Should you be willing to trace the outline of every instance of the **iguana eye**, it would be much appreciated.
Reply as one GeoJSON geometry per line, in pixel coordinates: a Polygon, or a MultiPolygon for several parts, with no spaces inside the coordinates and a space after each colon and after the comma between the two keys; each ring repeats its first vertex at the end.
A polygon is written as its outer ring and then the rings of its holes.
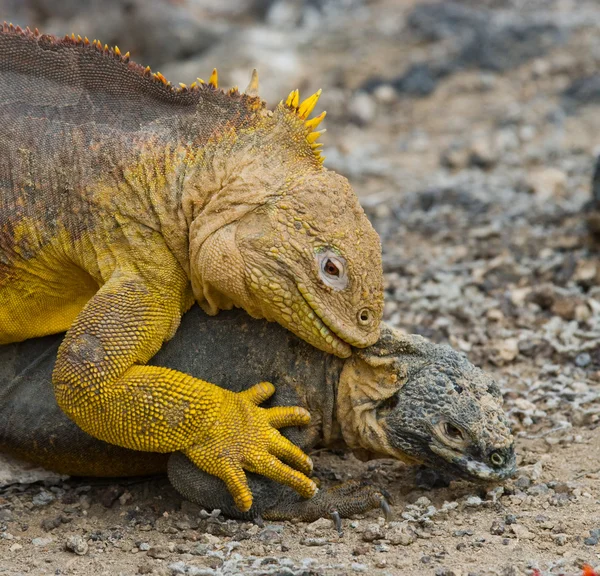
{"type": "Polygon", "coordinates": [[[438,420],[434,418],[432,422],[433,426],[433,431],[437,437],[444,445],[449,447],[454,450],[464,451],[470,443],[470,440],[467,434],[459,427],[445,420],[438,420]]]}
{"type": "Polygon", "coordinates": [[[459,428],[450,423],[446,423],[444,427],[444,431],[447,436],[453,440],[463,440],[463,434],[459,428]]]}
{"type": "Polygon", "coordinates": [[[343,290],[348,284],[348,280],[344,258],[333,250],[328,248],[320,251],[316,253],[316,258],[319,269],[319,275],[324,284],[336,290],[343,290]]]}
{"type": "Polygon", "coordinates": [[[339,277],[340,272],[338,268],[334,262],[333,263],[331,259],[327,259],[325,263],[324,270],[328,275],[339,277]]]}

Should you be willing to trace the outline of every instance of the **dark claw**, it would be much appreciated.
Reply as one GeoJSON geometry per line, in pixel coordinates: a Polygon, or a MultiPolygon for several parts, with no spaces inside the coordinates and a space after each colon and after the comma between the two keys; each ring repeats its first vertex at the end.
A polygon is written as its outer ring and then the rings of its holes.
{"type": "Polygon", "coordinates": [[[390,522],[393,518],[393,514],[389,504],[385,496],[382,496],[381,500],[380,501],[380,506],[384,514],[386,521],[386,522],[390,522]]]}
{"type": "Polygon", "coordinates": [[[264,526],[264,522],[260,514],[257,514],[254,518],[253,520],[255,524],[261,528],[265,527],[264,526]]]}
{"type": "Polygon", "coordinates": [[[391,496],[388,491],[382,488],[380,488],[380,491],[381,493],[388,502],[392,502],[393,504],[391,496]]]}
{"type": "Polygon", "coordinates": [[[342,523],[341,516],[337,510],[334,510],[330,512],[331,517],[334,523],[339,536],[343,536],[342,523]]]}

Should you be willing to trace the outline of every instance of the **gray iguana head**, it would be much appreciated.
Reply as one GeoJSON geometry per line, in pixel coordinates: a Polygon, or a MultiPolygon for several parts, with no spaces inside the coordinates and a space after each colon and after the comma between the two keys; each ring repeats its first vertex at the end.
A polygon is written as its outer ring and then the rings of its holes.
{"type": "Polygon", "coordinates": [[[403,334],[382,324],[381,338],[375,345],[363,350],[357,350],[342,369],[338,393],[338,419],[345,441],[360,455],[370,454],[397,458],[410,463],[424,463],[436,469],[473,480],[496,481],[511,477],[516,467],[512,433],[503,409],[500,390],[492,377],[473,365],[461,354],[446,346],[435,345],[418,336],[403,334]]]}

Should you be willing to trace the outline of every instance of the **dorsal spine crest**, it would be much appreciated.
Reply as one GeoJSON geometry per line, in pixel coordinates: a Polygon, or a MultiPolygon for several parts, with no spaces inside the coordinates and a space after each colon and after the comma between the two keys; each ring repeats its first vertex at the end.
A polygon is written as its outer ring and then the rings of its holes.
{"type": "Polygon", "coordinates": [[[280,103],[280,106],[284,107],[302,121],[306,132],[306,140],[310,145],[314,155],[321,164],[325,160],[320,151],[322,144],[315,142],[326,130],[317,131],[315,130],[326,116],[325,110],[317,116],[307,121],[307,119],[314,109],[322,92],[321,89],[301,102],[298,88],[289,94],[285,101],[280,103]]]}
{"type": "MultiPolygon", "coordinates": [[[[199,78],[188,86],[182,82],[173,87],[160,71],[153,73],[150,67],[144,67],[130,60],[130,51],[123,54],[118,46],[111,47],[107,44],[103,44],[97,39],[91,41],[86,37],[82,37],[73,33],[60,39],[50,35],[42,35],[36,27],[33,32],[29,27],[23,29],[5,21],[0,28],[0,32],[6,34],[14,34],[37,41],[43,40],[58,46],[62,45],[76,47],[81,50],[94,50],[105,56],[112,57],[126,65],[130,72],[151,80],[161,85],[173,94],[190,93],[198,92],[202,90],[219,90],[218,70],[214,68],[207,82],[199,78]]],[[[325,111],[311,119],[307,119],[314,109],[321,94],[321,89],[301,102],[299,92],[296,88],[280,105],[302,122],[305,130],[305,139],[310,146],[316,158],[322,163],[324,158],[320,153],[321,144],[315,142],[325,130],[315,130],[325,117],[325,111]]],[[[235,100],[244,99],[249,107],[257,111],[265,108],[265,103],[258,95],[259,84],[257,71],[253,70],[250,82],[245,93],[240,93],[236,85],[228,90],[220,90],[224,95],[235,100]]],[[[265,110],[265,114],[269,116],[273,113],[265,110]]]]}

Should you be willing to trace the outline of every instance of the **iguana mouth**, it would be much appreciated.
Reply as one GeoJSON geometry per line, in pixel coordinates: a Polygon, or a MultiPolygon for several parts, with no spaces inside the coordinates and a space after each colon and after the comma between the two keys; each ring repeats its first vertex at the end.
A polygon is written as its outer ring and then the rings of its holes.
{"type": "Polygon", "coordinates": [[[325,342],[330,350],[339,357],[349,357],[351,353],[351,347],[327,321],[319,314],[306,297],[303,290],[297,285],[298,290],[306,306],[310,312],[307,317],[319,335],[317,337],[313,329],[309,334],[316,336],[315,342],[325,342]]]}
{"type": "Polygon", "coordinates": [[[500,468],[494,468],[476,459],[470,457],[456,450],[447,447],[443,447],[430,443],[429,447],[431,451],[444,459],[447,463],[460,470],[464,477],[472,480],[477,479],[485,482],[489,482],[507,479],[514,475],[516,471],[516,458],[513,452],[510,459],[505,465],[500,468]]]}

